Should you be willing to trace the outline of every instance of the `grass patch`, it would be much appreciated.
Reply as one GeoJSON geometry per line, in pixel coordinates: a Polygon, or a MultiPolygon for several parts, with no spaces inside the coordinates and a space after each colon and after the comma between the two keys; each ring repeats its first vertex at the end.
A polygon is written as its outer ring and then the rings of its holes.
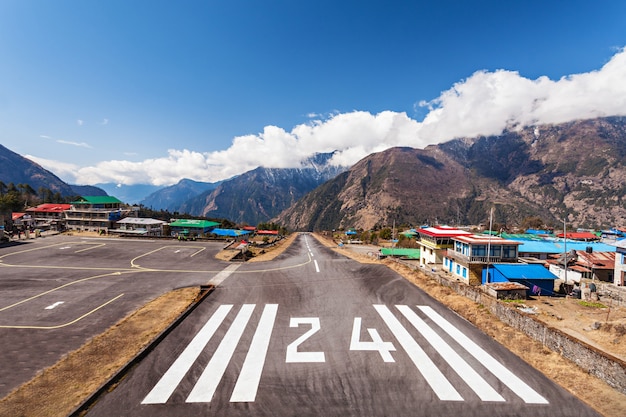
{"type": "Polygon", "coordinates": [[[583,301],[578,301],[578,304],[582,305],[580,306],[595,308],[607,308],[607,306],[599,302],[592,302],[581,300],[583,301]]]}

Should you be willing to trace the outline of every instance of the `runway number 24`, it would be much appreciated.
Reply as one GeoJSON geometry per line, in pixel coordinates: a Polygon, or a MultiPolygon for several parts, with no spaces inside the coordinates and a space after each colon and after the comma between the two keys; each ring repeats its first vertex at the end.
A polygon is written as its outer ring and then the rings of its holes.
{"type": "MultiPolygon", "coordinates": [[[[324,352],[313,352],[299,351],[298,347],[321,329],[320,321],[318,317],[310,317],[306,318],[290,318],[290,327],[294,328],[303,325],[307,325],[311,328],[286,347],[286,363],[325,362],[325,356],[324,352]]],[[[367,331],[370,337],[371,341],[362,341],[360,338],[362,323],[361,317],[355,317],[353,325],[350,347],[350,351],[377,351],[385,362],[395,362],[390,352],[396,350],[394,346],[391,342],[384,342],[376,329],[368,328],[367,331]]]]}

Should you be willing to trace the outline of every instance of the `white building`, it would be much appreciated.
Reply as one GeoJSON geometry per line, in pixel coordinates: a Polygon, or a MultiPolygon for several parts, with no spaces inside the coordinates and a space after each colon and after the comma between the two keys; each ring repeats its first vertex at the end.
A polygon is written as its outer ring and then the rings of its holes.
{"type": "Polygon", "coordinates": [[[615,243],[616,249],[615,257],[614,278],[614,284],[620,286],[626,285],[626,239],[622,239],[622,240],[615,243]]]}

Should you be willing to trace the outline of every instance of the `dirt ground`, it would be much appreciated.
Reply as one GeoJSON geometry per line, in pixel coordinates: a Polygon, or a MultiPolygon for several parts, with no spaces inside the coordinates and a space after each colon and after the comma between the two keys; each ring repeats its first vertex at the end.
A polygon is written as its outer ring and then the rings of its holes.
{"type": "MultiPolygon", "coordinates": [[[[6,416],[66,416],[101,386],[118,370],[134,357],[185,310],[199,294],[199,288],[191,288],[172,292],[160,297],[124,319],[103,334],[95,338],[4,398],[0,400],[0,410],[6,416]]],[[[626,396],[525,335],[497,320],[484,308],[420,273],[393,261],[381,261],[471,322],[548,377],[588,404],[605,417],[623,417],[626,409],[626,396]]],[[[626,353],[625,338],[626,310],[622,308],[603,308],[578,304],[580,300],[543,298],[525,302],[525,307],[534,309],[539,318],[552,325],[623,358],[626,353]]],[[[256,262],[270,260],[282,253],[298,235],[293,235],[249,261],[256,262]]],[[[338,246],[333,241],[317,236],[327,246],[361,262],[375,263],[382,262],[338,246]]]]}

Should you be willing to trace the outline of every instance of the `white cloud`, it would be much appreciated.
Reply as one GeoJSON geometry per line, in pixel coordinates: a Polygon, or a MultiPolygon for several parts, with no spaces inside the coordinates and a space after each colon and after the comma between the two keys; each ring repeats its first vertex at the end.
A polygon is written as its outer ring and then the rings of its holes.
{"type": "Polygon", "coordinates": [[[40,165],[46,169],[52,172],[57,176],[63,179],[67,182],[72,184],[76,184],[76,174],[80,167],[75,164],[62,162],[41,158],[31,155],[25,155],[25,158],[29,159],[34,162],[40,165]]]}
{"type": "Polygon", "coordinates": [[[109,119],[104,118],[102,122],[99,124],[104,125],[108,125],[109,121],[109,119]]]}
{"type": "Polygon", "coordinates": [[[430,102],[420,101],[419,106],[427,112],[421,123],[402,113],[387,111],[375,114],[363,111],[344,113],[333,113],[325,117],[312,113],[307,116],[313,119],[288,131],[276,126],[266,126],[260,134],[235,137],[228,149],[207,153],[189,150],[169,150],[167,156],[140,162],[118,161],[101,162],[95,166],[79,168],[75,173],[78,183],[114,182],[123,184],[150,183],[157,185],[170,185],[184,178],[212,182],[234,176],[259,166],[274,167],[295,167],[301,159],[317,152],[339,151],[334,162],[350,165],[369,154],[395,146],[408,146],[422,148],[430,144],[440,143],[457,137],[500,134],[505,128],[514,128],[532,124],[559,123],[577,119],[626,114],[626,51],[622,48],[600,70],[572,75],[556,80],[543,77],[533,80],[522,77],[517,72],[501,70],[492,72],[480,71],[457,83],[430,102]]]}
{"type": "Polygon", "coordinates": [[[84,123],[84,121],[80,119],[77,119],[76,122],[78,126],[82,126],[84,123]]]}
{"type": "Polygon", "coordinates": [[[74,146],[79,147],[88,148],[92,148],[90,145],[84,142],[77,142],[62,140],[58,140],[55,142],[62,144],[74,146]]]}

